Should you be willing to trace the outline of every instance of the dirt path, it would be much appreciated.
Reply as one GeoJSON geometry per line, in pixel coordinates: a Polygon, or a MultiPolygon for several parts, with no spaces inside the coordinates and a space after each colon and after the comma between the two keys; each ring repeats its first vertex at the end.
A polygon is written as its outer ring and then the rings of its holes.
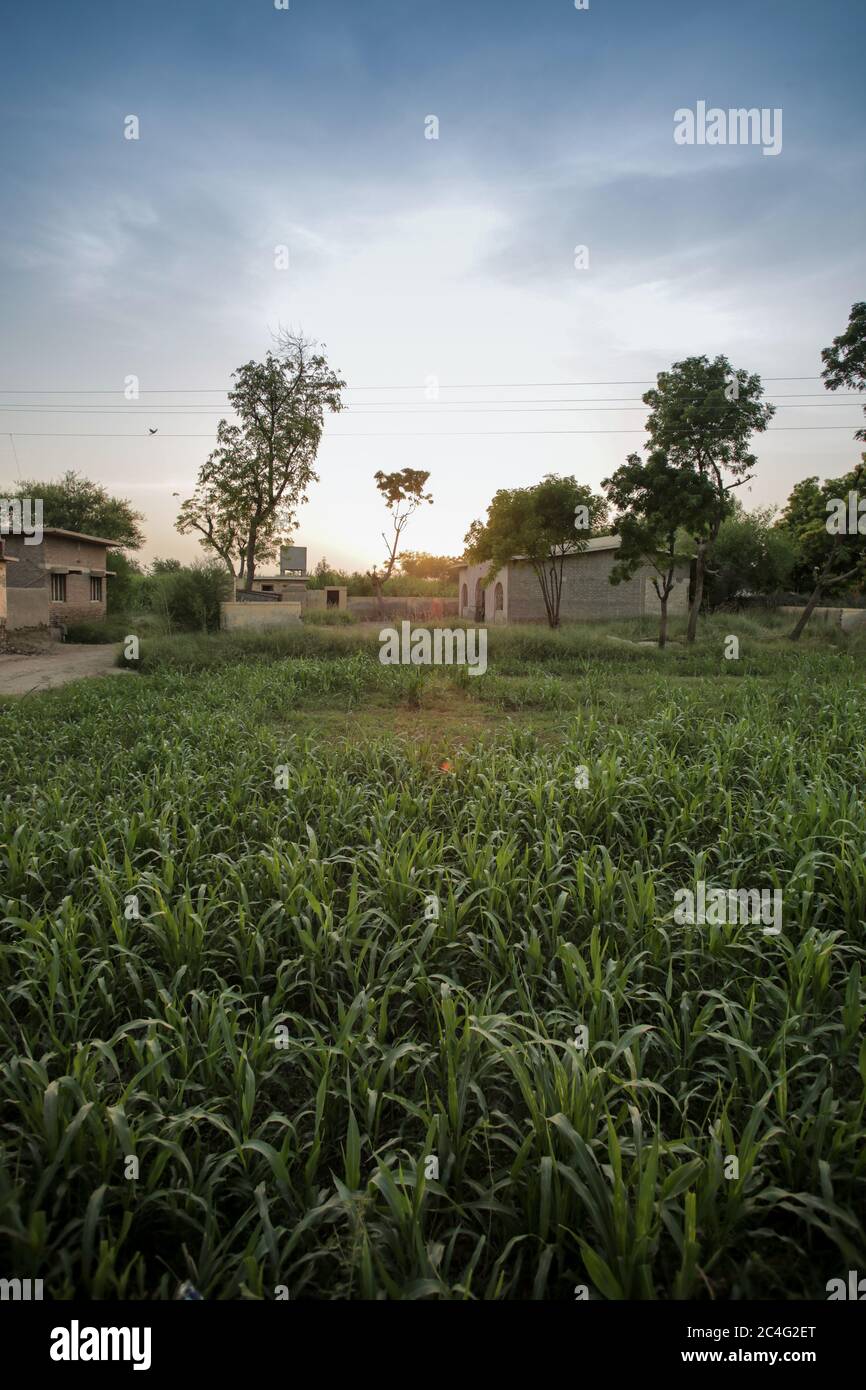
{"type": "Polygon", "coordinates": [[[30,655],[0,655],[0,695],[20,695],[58,687],[83,678],[111,674],[129,674],[113,664],[119,648],[117,644],[94,645],[90,644],[57,644],[41,653],[30,655]]]}

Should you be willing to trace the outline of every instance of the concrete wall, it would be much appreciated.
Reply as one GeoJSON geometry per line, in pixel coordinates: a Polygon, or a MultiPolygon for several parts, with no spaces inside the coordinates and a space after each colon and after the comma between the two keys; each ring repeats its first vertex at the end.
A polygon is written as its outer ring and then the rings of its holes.
{"type": "Polygon", "coordinates": [[[348,593],[346,587],[329,585],[327,589],[306,589],[304,595],[304,605],[305,609],[340,611],[348,611],[348,593]],[[335,589],[339,598],[337,604],[328,604],[327,600],[329,592],[333,593],[335,589]]]}
{"type": "Polygon", "coordinates": [[[233,602],[221,603],[220,608],[221,620],[220,625],[223,630],[230,631],[244,630],[249,631],[273,630],[299,625],[301,621],[301,603],[284,601],[276,603],[243,603],[233,602]]]}
{"type": "MultiPolygon", "coordinates": [[[[819,606],[814,609],[807,626],[806,632],[812,623],[824,622],[841,627],[843,631],[851,631],[866,626],[866,610],[857,608],[843,608],[823,607],[819,606]]],[[[789,615],[795,620],[803,613],[803,607],[785,605],[779,607],[777,611],[789,615]]]]}
{"type": "MultiPolygon", "coordinates": [[[[617,549],[586,551],[565,559],[560,611],[560,621],[585,621],[660,615],[659,602],[651,582],[656,572],[649,566],[643,566],[628,580],[614,586],[608,581],[617,557],[617,549]]],[[[527,623],[547,621],[540,583],[528,561],[514,561],[490,578],[488,563],[466,566],[459,573],[460,616],[477,621],[476,586],[481,581],[484,594],[484,621],[489,622],[527,623]],[[498,614],[494,604],[497,583],[503,584],[503,608],[498,614]]],[[[686,613],[688,606],[688,570],[684,567],[668,600],[669,615],[686,613]]]]}
{"type": "MultiPolygon", "coordinates": [[[[411,596],[407,597],[386,597],[382,600],[385,619],[406,619],[439,621],[439,619],[457,616],[457,600],[453,598],[440,598],[424,596],[411,596]]],[[[380,616],[380,609],[376,597],[348,596],[348,610],[351,615],[362,621],[377,621],[380,616]]]]}
{"type": "MultiPolygon", "coordinates": [[[[49,601],[47,588],[21,589],[14,589],[10,587],[7,591],[7,625],[9,631],[49,626],[49,601]]],[[[8,568],[7,575],[12,572],[12,567],[8,568]]]]}

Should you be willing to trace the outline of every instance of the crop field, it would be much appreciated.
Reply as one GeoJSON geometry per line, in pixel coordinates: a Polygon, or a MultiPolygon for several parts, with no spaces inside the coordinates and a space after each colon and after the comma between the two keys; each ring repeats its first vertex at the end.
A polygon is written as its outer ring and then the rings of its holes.
{"type": "Polygon", "coordinates": [[[866,920],[866,647],[818,629],[792,647],[779,623],[731,617],[709,621],[695,649],[639,646],[639,627],[491,631],[488,673],[381,666],[368,632],[306,629],[283,639],[168,638],[143,641],[139,674],[0,703],[0,915],[0,1236],[20,1277],[43,1278],[47,1297],[166,1299],[187,1279],[208,1299],[824,1299],[826,1282],[866,1263],[864,924],[866,920]],[[681,921],[676,894],[697,885],[781,894],[781,932],[754,921],[681,921]],[[740,633],[740,659],[724,659],[725,633],[740,633]]]}

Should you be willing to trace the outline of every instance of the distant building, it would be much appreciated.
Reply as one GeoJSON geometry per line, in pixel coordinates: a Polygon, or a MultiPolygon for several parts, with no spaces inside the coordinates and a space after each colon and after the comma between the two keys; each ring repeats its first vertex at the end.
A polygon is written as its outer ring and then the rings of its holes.
{"type": "Polygon", "coordinates": [[[33,538],[20,535],[4,535],[5,560],[17,561],[6,575],[7,629],[11,631],[29,628],[45,627],[59,635],[66,626],[79,622],[105,620],[107,608],[107,579],[113,572],[107,568],[109,547],[120,548],[117,541],[45,526],[40,543],[32,544],[33,538]]]}
{"type": "MultiPolygon", "coordinates": [[[[585,550],[567,554],[564,560],[560,615],[561,622],[649,616],[656,617],[661,609],[652,581],[657,572],[649,565],[639,567],[631,579],[614,586],[608,581],[622,540],[618,535],[589,538],[585,550]]],[[[458,610],[461,617],[492,623],[530,623],[548,621],[540,583],[527,557],[517,555],[494,575],[489,575],[489,563],[461,565],[458,571],[458,610]]],[[[686,612],[688,605],[688,566],[681,566],[668,602],[670,616],[686,612]]]]}
{"type": "MultiPolygon", "coordinates": [[[[255,575],[251,591],[246,589],[246,579],[235,580],[235,603],[262,603],[275,602],[299,604],[301,609],[322,608],[346,610],[348,606],[347,587],[336,586],[320,589],[308,589],[307,547],[280,546],[280,573],[276,575],[255,575]]],[[[257,621],[250,614],[240,616],[232,614],[236,625],[249,626],[257,621]]],[[[267,618],[268,625],[272,626],[277,620],[267,618]]]]}
{"type": "Polygon", "coordinates": [[[16,563],[15,559],[5,551],[5,537],[0,537],[0,653],[6,648],[7,616],[7,565],[16,563]]]}

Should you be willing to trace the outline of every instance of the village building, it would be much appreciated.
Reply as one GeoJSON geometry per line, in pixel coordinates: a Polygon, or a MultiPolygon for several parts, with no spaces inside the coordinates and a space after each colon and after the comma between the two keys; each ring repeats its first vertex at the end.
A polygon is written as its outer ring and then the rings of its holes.
{"type": "MultiPolygon", "coordinates": [[[[641,565],[631,578],[616,585],[609,583],[622,537],[610,535],[588,539],[585,550],[569,553],[564,557],[560,614],[560,622],[660,616],[659,600],[652,582],[659,575],[650,565],[641,565]]],[[[528,558],[517,555],[492,576],[489,562],[461,565],[458,569],[458,610],[461,617],[491,623],[531,623],[548,621],[541,586],[528,558]]],[[[689,568],[685,565],[678,567],[676,582],[667,602],[670,616],[686,613],[688,606],[689,568]]]]}
{"type": "Polygon", "coordinates": [[[107,549],[120,545],[116,541],[46,526],[38,543],[35,536],[8,534],[3,537],[5,561],[16,561],[7,571],[7,563],[0,565],[5,574],[6,624],[8,632],[25,629],[47,628],[52,635],[61,636],[66,627],[75,623],[105,620],[107,608],[107,579],[113,573],[108,567],[107,549]]]}
{"type": "Polygon", "coordinates": [[[296,546],[280,546],[280,573],[276,575],[254,575],[252,590],[247,590],[243,578],[235,582],[235,602],[284,602],[301,604],[301,608],[322,608],[347,610],[347,587],[336,586],[319,589],[308,589],[307,548],[296,546]]]}

